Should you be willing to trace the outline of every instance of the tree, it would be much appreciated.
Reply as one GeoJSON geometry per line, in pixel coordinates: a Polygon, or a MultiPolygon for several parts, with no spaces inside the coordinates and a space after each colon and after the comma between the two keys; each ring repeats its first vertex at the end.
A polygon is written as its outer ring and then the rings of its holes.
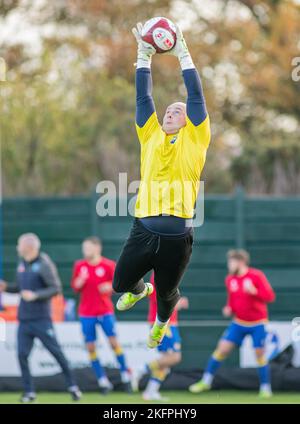
{"type": "MultiPolygon", "coordinates": [[[[23,13],[31,28],[39,33],[40,48],[32,51],[25,42],[8,40],[0,52],[8,64],[8,82],[1,85],[2,149],[4,181],[4,193],[8,195],[23,194],[79,193],[88,191],[100,179],[118,180],[118,172],[128,172],[129,180],[138,178],[139,147],[134,128],[135,98],[133,65],[136,59],[136,46],[130,30],[137,21],[144,21],[152,16],[167,16],[181,23],[196,65],[201,72],[213,134],[203,177],[208,192],[230,192],[237,183],[242,183],[250,193],[267,193],[284,194],[299,193],[299,95],[300,85],[291,79],[291,59],[299,54],[300,7],[292,0],[235,0],[201,1],[173,0],[129,1],[113,0],[32,2],[24,1],[0,2],[0,10],[4,26],[11,13],[23,13]]],[[[170,101],[186,99],[179,67],[174,57],[157,55],[153,60],[154,95],[159,118],[170,101]]]]}

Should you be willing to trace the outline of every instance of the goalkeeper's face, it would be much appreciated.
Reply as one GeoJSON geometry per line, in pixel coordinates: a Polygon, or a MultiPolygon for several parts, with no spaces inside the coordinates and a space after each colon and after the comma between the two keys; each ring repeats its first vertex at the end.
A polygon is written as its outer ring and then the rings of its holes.
{"type": "Polygon", "coordinates": [[[186,125],[186,107],[185,103],[180,102],[176,102],[167,107],[163,120],[163,123],[162,128],[166,134],[176,134],[180,129],[186,125]]]}

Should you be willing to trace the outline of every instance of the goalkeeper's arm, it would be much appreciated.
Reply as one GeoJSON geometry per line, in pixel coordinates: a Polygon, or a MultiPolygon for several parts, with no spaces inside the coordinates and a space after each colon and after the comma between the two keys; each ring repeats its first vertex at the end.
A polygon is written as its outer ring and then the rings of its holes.
{"type": "Polygon", "coordinates": [[[187,115],[191,122],[196,126],[200,125],[205,120],[207,113],[201,81],[198,71],[196,69],[184,38],[180,28],[176,26],[177,41],[175,47],[169,52],[178,57],[182,71],[184,80],[188,95],[187,102],[187,115]]]}
{"type": "Polygon", "coordinates": [[[150,68],[137,68],[136,73],[136,122],[139,127],[142,128],[155,110],[154,102],[152,96],[152,79],[151,72],[150,68]]]}
{"type": "Polygon", "coordinates": [[[196,68],[192,68],[183,70],[183,76],[188,95],[187,100],[187,115],[191,122],[196,126],[200,125],[204,121],[207,116],[206,106],[200,77],[196,68]]]}
{"type": "Polygon", "coordinates": [[[136,70],[136,122],[139,127],[143,127],[155,110],[154,102],[152,96],[152,87],[151,64],[152,57],[156,50],[149,44],[143,41],[141,36],[143,24],[138,23],[136,27],[132,30],[138,44],[136,70]]]}

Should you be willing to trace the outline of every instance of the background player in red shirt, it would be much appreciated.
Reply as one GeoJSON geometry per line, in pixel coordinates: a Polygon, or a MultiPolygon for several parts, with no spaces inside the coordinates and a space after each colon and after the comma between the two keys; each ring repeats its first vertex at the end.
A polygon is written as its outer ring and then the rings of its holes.
{"type": "Polygon", "coordinates": [[[241,346],[243,340],[246,335],[251,335],[257,360],[260,385],[260,397],[270,397],[272,394],[270,381],[269,368],[265,355],[265,348],[266,332],[265,325],[268,320],[268,316],[267,303],[275,301],[275,295],[272,288],[263,272],[257,269],[249,267],[249,256],[247,252],[241,249],[229,251],[227,256],[229,273],[226,278],[225,282],[228,295],[227,303],[223,309],[223,315],[226,317],[233,315],[233,321],[224,333],[208,363],[202,378],[199,382],[192,385],[189,390],[194,393],[202,392],[210,389],[214,375],[224,359],[229,355],[235,346],[241,346]]]}
{"type": "MultiPolygon", "coordinates": [[[[146,365],[146,371],[150,373],[151,376],[143,395],[144,400],[164,400],[161,396],[159,392],[160,387],[170,371],[170,368],[181,361],[181,340],[178,328],[178,309],[188,309],[188,299],[185,297],[181,297],[178,302],[170,318],[166,334],[161,343],[156,349],[161,353],[160,358],[146,365]]],[[[157,309],[157,304],[154,272],[151,276],[150,282],[153,284],[154,290],[149,297],[149,304],[148,321],[152,326],[156,319],[157,309]]]]}
{"type": "Polygon", "coordinates": [[[80,293],[79,314],[81,325],[92,367],[97,378],[101,393],[105,394],[113,389],[97,356],[96,347],[96,326],[99,324],[107,337],[119,363],[122,381],[127,392],[131,392],[130,374],[128,370],[122,349],[117,339],[115,325],[116,321],[114,313],[114,307],[111,299],[112,295],[112,283],[115,267],[115,262],[102,256],[102,246],[100,240],[96,237],[89,237],[82,243],[83,260],[76,261],[74,265],[71,285],[74,291],[80,293]]]}

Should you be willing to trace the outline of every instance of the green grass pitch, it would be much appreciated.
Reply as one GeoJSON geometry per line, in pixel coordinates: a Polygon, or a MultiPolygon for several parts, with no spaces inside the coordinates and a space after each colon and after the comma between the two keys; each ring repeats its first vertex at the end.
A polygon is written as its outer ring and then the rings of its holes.
{"type": "MultiPolygon", "coordinates": [[[[240,391],[213,391],[199,395],[193,395],[183,391],[167,391],[162,393],[166,399],[166,403],[174,404],[179,403],[220,404],[300,404],[300,393],[290,392],[285,392],[275,393],[271,399],[260,399],[256,392],[240,391]]],[[[117,392],[105,396],[95,393],[84,393],[82,399],[77,403],[94,404],[132,404],[137,403],[142,404],[160,404],[160,402],[146,402],[142,400],[141,394],[137,393],[130,395],[117,392]]],[[[56,404],[73,403],[67,393],[44,393],[38,393],[38,398],[34,403],[43,404],[56,404]]],[[[0,393],[0,404],[13,404],[18,403],[19,393],[0,393]]]]}

